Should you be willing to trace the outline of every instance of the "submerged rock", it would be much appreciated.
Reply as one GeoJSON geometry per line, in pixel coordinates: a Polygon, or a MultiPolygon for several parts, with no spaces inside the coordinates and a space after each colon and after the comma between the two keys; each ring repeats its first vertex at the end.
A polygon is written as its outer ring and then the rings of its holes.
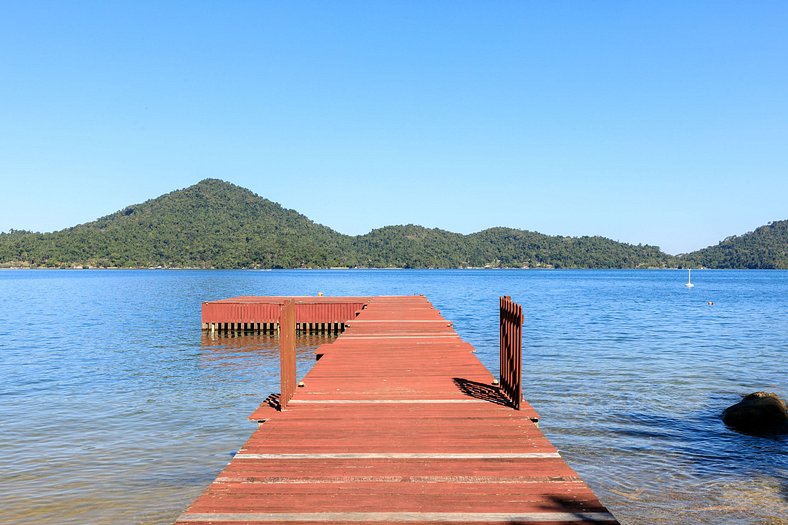
{"type": "Polygon", "coordinates": [[[738,431],[750,434],[788,434],[788,410],[785,402],[774,393],[756,392],[745,396],[740,402],[725,409],[722,414],[722,419],[725,424],[738,431]]]}

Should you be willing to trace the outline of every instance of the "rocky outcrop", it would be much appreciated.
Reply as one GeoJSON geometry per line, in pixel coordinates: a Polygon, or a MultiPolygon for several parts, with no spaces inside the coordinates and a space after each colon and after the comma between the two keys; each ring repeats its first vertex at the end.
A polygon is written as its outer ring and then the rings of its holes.
{"type": "Polygon", "coordinates": [[[788,410],[785,402],[774,393],[756,392],[745,396],[740,402],[727,408],[722,414],[722,419],[725,424],[734,429],[744,433],[760,435],[765,434],[788,434],[788,410]]]}

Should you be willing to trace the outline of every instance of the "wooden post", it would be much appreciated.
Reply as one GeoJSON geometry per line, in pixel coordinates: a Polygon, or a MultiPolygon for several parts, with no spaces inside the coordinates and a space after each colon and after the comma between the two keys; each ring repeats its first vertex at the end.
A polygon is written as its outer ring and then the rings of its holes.
{"type": "Polygon", "coordinates": [[[284,411],[288,402],[293,396],[296,386],[296,367],[295,344],[296,333],[295,312],[295,302],[292,300],[287,300],[282,306],[280,316],[279,326],[280,348],[280,410],[284,411]]]}

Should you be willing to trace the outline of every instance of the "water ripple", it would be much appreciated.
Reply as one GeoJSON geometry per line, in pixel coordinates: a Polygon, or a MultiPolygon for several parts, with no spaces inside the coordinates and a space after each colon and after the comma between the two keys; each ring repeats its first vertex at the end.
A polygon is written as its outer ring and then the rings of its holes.
{"type": "MultiPolygon", "coordinates": [[[[240,295],[316,295],[425,294],[478,350],[477,356],[496,374],[498,365],[497,296],[510,295],[526,308],[524,382],[526,396],[542,415],[542,429],[623,523],[743,524],[784,523],[788,510],[788,443],[785,438],[744,436],[727,429],[719,420],[721,410],[749,391],[772,390],[788,396],[785,371],[788,348],[788,272],[743,272],[697,271],[694,290],[683,288],[685,273],[668,271],[267,271],[29,271],[0,273],[0,467],[4,474],[0,503],[5,521],[48,524],[169,523],[203,490],[255,428],[244,418],[270,393],[278,389],[277,341],[269,336],[204,336],[199,331],[200,301],[240,295]]],[[[314,361],[313,348],[326,340],[303,340],[298,353],[298,371],[302,376],[314,361]]]]}

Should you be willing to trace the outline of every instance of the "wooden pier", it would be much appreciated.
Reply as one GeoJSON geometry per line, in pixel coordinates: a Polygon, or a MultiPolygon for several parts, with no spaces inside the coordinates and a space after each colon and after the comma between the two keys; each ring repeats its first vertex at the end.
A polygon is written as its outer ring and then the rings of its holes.
{"type": "Polygon", "coordinates": [[[320,359],[295,390],[284,412],[274,395],[250,416],[262,424],[202,495],[178,518],[178,524],[377,523],[591,524],[617,522],[535,425],[539,415],[523,400],[518,411],[474,353],[474,348],[459,337],[452,326],[424,297],[376,297],[366,299],[357,316],[345,320],[345,331],[337,340],[316,350],[320,359]]]}

